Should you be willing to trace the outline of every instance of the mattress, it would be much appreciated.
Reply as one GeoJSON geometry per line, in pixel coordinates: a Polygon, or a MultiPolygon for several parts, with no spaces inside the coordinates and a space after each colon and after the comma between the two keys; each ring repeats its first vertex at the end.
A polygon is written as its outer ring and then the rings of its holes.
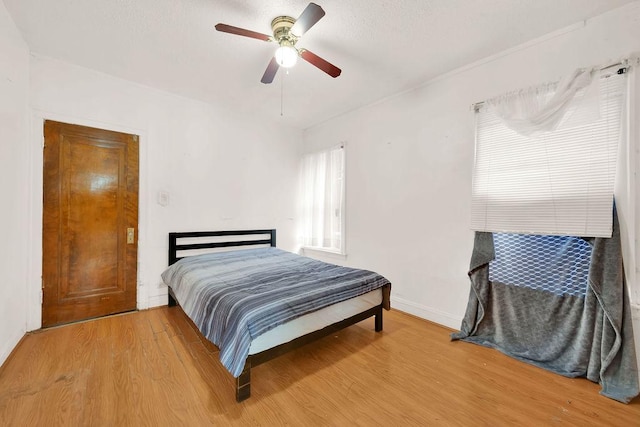
{"type": "Polygon", "coordinates": [[[381,289],[377,289],[368,293],[324,308],[314,312],[295,319],[279,326],[261,335],[252,341],[248,354],[252,355],[288,342],[296,338],[338,322],[381,304],[383,299],[383,294],[381,289]]]}

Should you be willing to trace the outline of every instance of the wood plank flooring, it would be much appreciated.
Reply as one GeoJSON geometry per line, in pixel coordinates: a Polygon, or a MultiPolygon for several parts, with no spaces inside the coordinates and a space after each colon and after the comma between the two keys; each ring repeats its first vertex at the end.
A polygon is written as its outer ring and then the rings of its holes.
{"type": "Polygon", "coordinates": [[[584,379],[568,379],[513,360],[496,351],[462,342],[449,342],[449,330],[397,311],[385,312],[384,332],[374,333],[373,318],[252,369],[252,398],[240,404],[235,402],[233,377],[219,364],[216,348],[201,338],[180,309],[164,307],[80,323],[27,334],[0,370],[0,426],[200,426],[211,425],[374,426],[378,425],[413,426],[449,425],[454,426],[513,425],[640,426],[640,399],[625,405],[599,395],[599,386],[584,379]]]}

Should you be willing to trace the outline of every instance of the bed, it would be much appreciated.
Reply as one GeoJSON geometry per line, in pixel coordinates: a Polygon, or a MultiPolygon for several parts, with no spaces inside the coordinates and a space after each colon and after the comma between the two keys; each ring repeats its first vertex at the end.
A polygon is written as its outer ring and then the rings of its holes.
{"type": "Polygon", "coordinates": [[[202,335],[220,349],[220,362],[236,379],[236,400],[240,402],[250,397],[251,368],[268,361],[287,352],[371,317],[375,318],[375,331],[380,332],[383,328],[383,309],[390,309],[390,281],[371,271],[337,266],[301,256],[276,248],[276,231],[272,229],[253,230],[175,232],[169,233],[168,269],[161,275],[169,290],[168,306],[180,306],[202,335]]]}

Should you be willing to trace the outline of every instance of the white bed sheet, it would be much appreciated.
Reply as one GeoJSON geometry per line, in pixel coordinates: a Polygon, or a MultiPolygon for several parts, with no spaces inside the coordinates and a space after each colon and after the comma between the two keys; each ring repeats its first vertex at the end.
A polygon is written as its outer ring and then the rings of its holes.
{"type": "Polygon", "coordinates": [[[281,325],[261,335],[252,341],[249,351],[249,355],[256,354],[260,352],[290,341],[296,338],[343,320],[354,315],[381,304],[383,298],[382,289],[378,289],[368,293],[324,308],[306,315],[297,318],[291,321],[281,325]]]}

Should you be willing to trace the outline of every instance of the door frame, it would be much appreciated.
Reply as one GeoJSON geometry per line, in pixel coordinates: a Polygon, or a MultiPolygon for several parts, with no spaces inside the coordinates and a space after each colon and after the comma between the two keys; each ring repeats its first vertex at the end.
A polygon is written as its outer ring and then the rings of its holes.
{"type": "Polygon", "coordinates": [[[30,227],[29,236],[25,236],[27,243],[28,262],[27,293],[27,320],[26,331],[39,330],[42,326],[42,233],[43,209],[43,173],[44,159],[43,155],[44,133],[44,120],[49,120],[119,132],[138,135],[139,139],[139,176],[138,199],[138,262],[136,286],[136,300],[137,310],[149,308],[148,293],[143,280],[146,271],[144,259],[147,234],[148,214],[147,195],[147,164],[148,160],[147,145],[147,130],[121,124],[98,121],[69,115],[38,110],[33,109],[31,114],[29,154],[30,163],[29,202],[29,217],[30,227]]]}

